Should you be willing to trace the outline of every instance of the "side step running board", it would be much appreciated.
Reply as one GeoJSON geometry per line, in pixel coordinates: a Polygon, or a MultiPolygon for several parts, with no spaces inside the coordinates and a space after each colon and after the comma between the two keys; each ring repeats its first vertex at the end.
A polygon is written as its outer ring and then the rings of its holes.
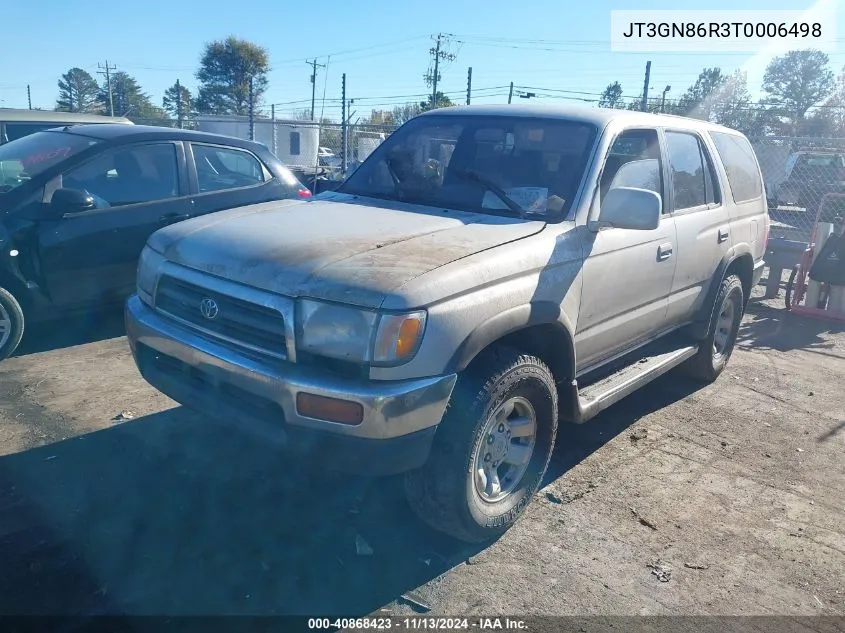
{"type": "Polygon", "coordinates": [[[652,349],[651,354],[646,348],[640,351],[635,360],[617,370],[613,373],[579,389],[577,381],[573,380],[570,387],[570,400],[574,405],[568,417],[572,423],[585,423],[610,406],[694,356],[698,351],[698,345],[685,345],[668,349],[663,344],[661,349],[652,349]]]}

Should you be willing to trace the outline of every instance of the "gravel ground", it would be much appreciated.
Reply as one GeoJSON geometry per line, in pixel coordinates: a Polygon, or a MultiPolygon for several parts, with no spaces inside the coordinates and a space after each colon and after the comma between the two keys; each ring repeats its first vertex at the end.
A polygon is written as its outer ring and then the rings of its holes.
{"type": "Polygon", "coordinates": [[[118,314],[32,334],[19,355],[0,366],[0,613],[303,614],[449,614],[661,615],[665,614],[782,615],[845,615],[845,335],[834,324],[792,317],[773,304],[753,300],[743,324],[738,348],[724,375],[705,389],[670,374],[581,427],[563,429],[546,483],[522,520],[499,541],[485,549],[458,544],[425,528],[411,516],[395,479],[368,481],[320,472],[319,466],[296,461],[176,405],[141,381],[129,354],[118,314]]]}

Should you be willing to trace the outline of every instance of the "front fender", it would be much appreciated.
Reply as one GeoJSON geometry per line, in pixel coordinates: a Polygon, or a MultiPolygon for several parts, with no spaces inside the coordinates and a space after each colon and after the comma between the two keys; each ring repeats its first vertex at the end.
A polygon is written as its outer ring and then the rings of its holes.
{"type": "MultiPolygon", "coordinates": [[[[480,352],[493,343],[511,334],[536,326],[551,325],[560,329],[560,335],[568,338],[567,360],[571,367],[575,368],[574,340],[573,335],[574,329],[566,316],[557,304],[539,301],[514,307],[504,311],[478,325],[457,348],[448,364],[447,372],[456,373],[465,369],[480,352]]],[[[551,340],[549,347],[554,347],[551,340]]]]}

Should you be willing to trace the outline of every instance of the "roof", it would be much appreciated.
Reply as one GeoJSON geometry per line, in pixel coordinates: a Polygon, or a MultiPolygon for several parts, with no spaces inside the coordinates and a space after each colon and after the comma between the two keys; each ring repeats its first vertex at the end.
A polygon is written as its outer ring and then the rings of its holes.
{"type": "Polygon", "coordinates": [[[99,124],[97,125],[75,125],[67,129],[68,133],[109,141],[119,139],[123,141],[148,140],[171,140],[200,141],[214,143],[216,142],[234,146],[249,147],[262,144],[235,137],[199,131],[157,126],[137,125],[130,126],[115,124],[99,124]]]}
{"type": "Polygon", "coordinates": [[[44,110],[37,110],[6,108],[0,108],[0,121],[7,122],[43,122],[48,123],[52,122],[61,123],[96,123],[100,124],[111,123],[132,124],[130,120],[124,117],[116,117],[87,113],[63,112],[44,110]]]}
{"type": "Polygon", "coordinates": [[[612,121],[622,121],[626,123],[654,126],[675,126],[682,125],[693,129],[721,131],[739,134],[736,130],[694,118],[663,114],[657,114],[617,109],[610,109],[579,105],[561,105],[509,104],[507,105],[480,105],[456,106],[427,111],[419,116],[435,116],[454,115],[536,117],[550,119],[562,119],[581,122],[603,127],[612,121]]]}

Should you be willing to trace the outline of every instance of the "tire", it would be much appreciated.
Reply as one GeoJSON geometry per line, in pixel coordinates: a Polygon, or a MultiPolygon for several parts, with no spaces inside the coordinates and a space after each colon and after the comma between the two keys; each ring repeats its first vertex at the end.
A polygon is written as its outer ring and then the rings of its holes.
{"type": "Polygon", "coordinates": [[[473,543],[484,542],[499,537],[517,521],[539,487],[546,471],[555,441],[558,417],[558,397],[554,378],[548,367],[538,358],[520,353],[512,348],[500,347],[482,353],[459,378],[445,415],[437,431],[429,459],[422,467],[405,475],[405,489],[410,506],[421,519],[435,529],[460,540],[473,543]],[[501,489],[497,491],[492,477],[482,477],[479,471],[488,472],[496,471],[501,489]],[[525,433],[533,419],[533,448],[527,448],[532,439],[517,433],[525,433]],[[501,412],[506,422],[522,421],[514,425],[495,422],[497,412],[501,412]],[[497,465],[489,470],[476,468],[479,463],[497,465]],[[521,466],[510,461],[519,461],[520,456],[526,458],[521,466]]]}
{"type": "Polygon", "coordinates": [[[724,369],[733,351],[744,311],[745,299],[741,281],[737,275],[730,275],[722,281],[715,301],[707,336],[701,341],[698,353],[681,366],[686,374],[692,378],[706,382],[714,382],[724,369]]]}
{"type": "Polygon", "coordinates": [[[5,359],[12,355],[19,345],[23,335],[24,329],[24,313],[19,303],[11,293],[0,286],[0,360],[5,359]]]}

